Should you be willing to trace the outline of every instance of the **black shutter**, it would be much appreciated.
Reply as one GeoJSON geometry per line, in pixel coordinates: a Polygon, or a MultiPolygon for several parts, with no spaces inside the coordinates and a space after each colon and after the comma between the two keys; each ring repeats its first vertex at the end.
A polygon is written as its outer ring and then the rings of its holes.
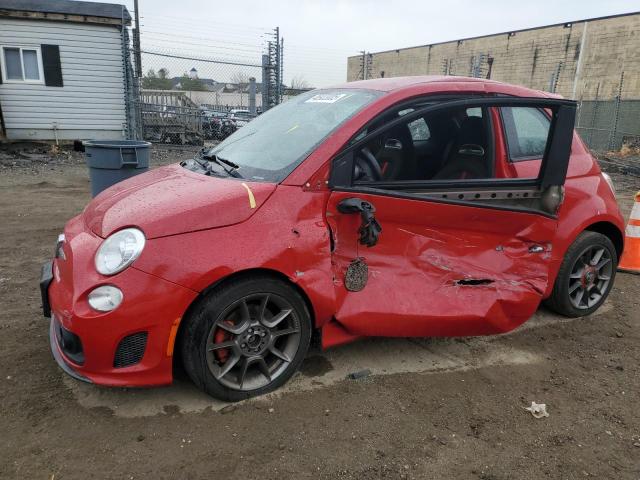
{"type": "Polygon", "coordinates": [[[58,45],[50,45],[42,44],[41,47],[42,60],[43,64],[45,85],[55,87],[63,87],[63,83],[59,47],[58,45]]]}

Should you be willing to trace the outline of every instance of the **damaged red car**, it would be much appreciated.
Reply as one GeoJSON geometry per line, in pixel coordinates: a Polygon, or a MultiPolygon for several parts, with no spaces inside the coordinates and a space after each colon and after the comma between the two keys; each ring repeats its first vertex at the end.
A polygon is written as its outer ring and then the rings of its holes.
{"type": "Polygon", "coordinates": [[[304,93],[264,113],[218,145],[183,163],[162,167],[122,182],[97,195],[82,213],[68,222],[56,246],[54,259],[45,265],[41,282],[45,315],[50,317],[51,348],[60,367],[77,379],[108,386],[145,386],[170,384],[175,363],[179,360],[194,383],[212,396],[233,401],[272,391],[287,381],[302,363],[313,336],[326,348],[369,336],[459,336],[496,334],[512,330],[527,320],[543,302],[561,315],[586,316],[601,306],[612,288],[623,241],[623,224],[611,183],[574,130],[575,102],[525,88],[485,80],[454,77],[409,77],[369,80],[304,93]]]}

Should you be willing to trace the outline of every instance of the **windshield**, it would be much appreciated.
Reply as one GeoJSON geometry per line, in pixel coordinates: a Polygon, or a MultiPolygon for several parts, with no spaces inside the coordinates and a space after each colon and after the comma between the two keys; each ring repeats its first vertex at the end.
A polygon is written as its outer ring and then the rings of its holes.
{"type": "Polygon", "coordinates": [[[382,94],[376,91],[349,89],[329,89],[305,92],[269,110],[250,122],[218,145],[207,151],[207,155],[214,155],[237,164],[242,177],[252,180],[280,182],[313,151],[316,146],[320,143],[341,124],[382,94]]]}

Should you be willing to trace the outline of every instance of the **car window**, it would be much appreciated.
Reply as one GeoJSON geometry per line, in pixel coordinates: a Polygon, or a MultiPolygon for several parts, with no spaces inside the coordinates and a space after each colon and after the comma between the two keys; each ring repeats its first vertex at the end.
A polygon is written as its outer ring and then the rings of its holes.
{"type": "Polygon", "coordinates": [[[537,158],[543,157],[550,126],[550,120],[544,112],[537,108],[523,107],[504,107],[501,109],[510,160],[537,158]]]}
{"type": "Polygon", "coordinates": [[[239,172],[244,178],[280,182],[301,162],[308,156],[310,152],[345,121],[383,93],[377,91],[356,89],[328,89],[305,92],[263,113],[206,153],[231,161],[240,166],[239,172]]]}
{"type": "MultiPolygon", "coordinates": [[[[417,118],[412,118],[370,138],[364,150],[356,154],[356,181],[368,183],[424,180],[433,181],[468,179],[494,179],[495,159],[490,138],[491,126],[483,108],[472,108],[456,107],[417,118]],[[381,174],[371,171],[372,163],[369,154],[373,156],[380,167],[381,174]]],[[[382,116],[382,124],[397,120],[398,116],[394,115],[386,118],[382,116]]],[[[400,117],[414,111],[413,107],[397,112],[400,117]]],[[[362,138],[362,132],[355,139],[362,138]]]]}
{"type": "Polygon", "coordinates": [[[430,137],[430,133],[428,127],[424,118],[419,118],[407,124],[413,141],[415,142],[420,141],[427,141],[430,137]]]}
{"type": "Polygon", "coordinates": [[[475,107],[471,108],[468,108],[466,111],[467,116],[469,117],[473,116],[478,117],[482,117],[482,109],[479,107],[475,107]]]}

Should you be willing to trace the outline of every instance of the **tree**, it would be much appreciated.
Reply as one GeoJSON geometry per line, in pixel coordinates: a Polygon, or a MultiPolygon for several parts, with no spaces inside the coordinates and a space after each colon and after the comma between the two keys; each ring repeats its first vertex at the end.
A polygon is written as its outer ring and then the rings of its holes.
{"type": "Polygon", "coordinates": [[[295,90],[303,90],[311,88],[309,84],[306,80],[302,75],[299,75],[292,78],[291,83],[290,89],[295,90]]]}
{"type": "Polygon", "coordinates": [[[249,76],[245,73],[241,71],[236,71],[231,77],[231,83],[237,84],[240,91],[242,91],[248,86],[249,82],[249,76]]]}
{"type": "Polygon", "coordinates": [[[206,91],[206,86],[200,79],[196,77],[191,79],[188,74],[184,73],[180,79],[179,84],[180,85],[179,89],[187,91],[206,91]]]}
{"type": "Polygon", "coordinates": [[[152,69],[148,70],[147,74],[142,77],[142,88],[147,89],[166,90],[170,90],[173,86],[170,78],[168,78],[169,73],[166,68],[161,68],[157,73],[152,69]]]}

